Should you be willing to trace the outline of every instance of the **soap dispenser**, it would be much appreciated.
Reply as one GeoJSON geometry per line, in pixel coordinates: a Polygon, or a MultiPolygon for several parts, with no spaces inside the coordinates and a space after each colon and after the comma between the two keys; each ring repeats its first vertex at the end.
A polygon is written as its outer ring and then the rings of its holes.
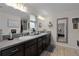
{"type": "Polygon", "coordinates": [[[7,39],[9,40],[13,40],[13,37],[11,31],[9,34],[10,38],[7,39]]]}

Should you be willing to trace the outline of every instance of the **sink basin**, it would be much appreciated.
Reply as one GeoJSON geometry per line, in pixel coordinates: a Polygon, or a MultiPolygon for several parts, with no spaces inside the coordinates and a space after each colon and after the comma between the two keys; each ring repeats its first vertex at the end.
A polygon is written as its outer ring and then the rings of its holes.
{"type": "Polygon", "coordinates": [[[23,40],[24,39],[28,39],[32,37],[30,36],[23,36],[18,38],[23,40]]]}
{"type": "Polygon", "coordinates": [[[22,36],[24,37],[19,37],[20,40],[27,40],[34,39],[36,37],[34,36],[22,36]]]}

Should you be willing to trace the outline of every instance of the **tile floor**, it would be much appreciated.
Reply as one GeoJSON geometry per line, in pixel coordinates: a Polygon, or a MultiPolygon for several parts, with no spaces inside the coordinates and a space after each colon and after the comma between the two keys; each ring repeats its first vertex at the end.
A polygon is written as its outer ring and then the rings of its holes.
{"type": "Polygon", "coordinates": [[[40,55],[42,56],[79,56],[79,50],[74,49],[62,46],[56,46],[56,49],[55,47],[54,51],[51,52],[45,51],[40,55]]]}

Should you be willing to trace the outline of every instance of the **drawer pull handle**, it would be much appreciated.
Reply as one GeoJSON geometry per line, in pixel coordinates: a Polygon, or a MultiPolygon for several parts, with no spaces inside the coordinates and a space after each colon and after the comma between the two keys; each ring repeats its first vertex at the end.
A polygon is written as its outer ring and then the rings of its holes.
{"type": "Polygon", "coordinates": [[[18,51],[18,49],[16,49],[12,51],[13,53],[18,51]]]}

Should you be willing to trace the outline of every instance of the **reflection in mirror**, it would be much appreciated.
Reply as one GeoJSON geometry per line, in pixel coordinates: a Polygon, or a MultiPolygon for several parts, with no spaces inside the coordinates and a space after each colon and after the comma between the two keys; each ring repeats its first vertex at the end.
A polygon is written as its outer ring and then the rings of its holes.
{"type": "Polygon", "coordinates": [[[34,32],[35,32],[37,23],[36,18],[34,15],[30,15],[30,19],[29,26],[31,31],[34,32]]]}
{"type": "Polygon", "coordinates": [[[22,34],[24,30],[27,30],[27,19],[22,19],[21,22],[21,32],[22,34]]]}
{"type": "Polygon", "coordinates": [[[67,43],[68,41],[68,18],[58,18],[57,21],[57,40],[58,42],[67,43]]]}

